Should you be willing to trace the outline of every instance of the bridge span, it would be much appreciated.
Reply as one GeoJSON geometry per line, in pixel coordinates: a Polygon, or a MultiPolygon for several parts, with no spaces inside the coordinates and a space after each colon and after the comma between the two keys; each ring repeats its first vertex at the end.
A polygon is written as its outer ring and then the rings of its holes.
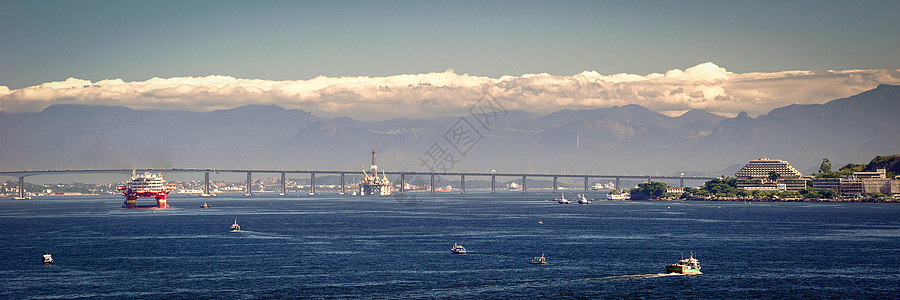
{"type": "MultiPolygon", "coordinates": [[[[18,177],[18,191],[17,198],[24,198],[24,178],[29,176],[48,175],[121,173],[122,174],[129,174],[134,171],[143,172],[188,173],[204,173],[204,193],[209,195],[209,173],[246,173],[247,177],[246,186],[247,195],[251,195],[252,179],[252,173],[273,174],[280,174],[281,180],[281,195],[287,195],[286,186],[286,174],[309,174],[310,178],[311,194],[315,194],[315,174],[341,175],[341,193],[345,193],[347,183],[345,179],[346,174],[359,174],[360,171],[326,170],[289,170],[255,169],[182,169],[178,168],[164,169],[144,168],[146,169],[86,169],[42,170],[0,171],[0,176],[18,177]]],[[[554,193],[558,190],[558,178],[584,178],[584,192],[589,191],[589,182],[590,178],[599,179],[615,179],[615,189],[620,188],[619,179],[636,179],[650,182],[654,179],[661,180],[679,180],[680,186],[684,186],[684,180],[709,180],[719,177],[699,176],[683,176],[617,175],[552,173],[486,172],[439,172],[417,171],[382,171],[383,174],[400,175],[400,192],[405,194],[404,183],[407,176],[423,176],[430,179],[430,192],[435,193],[435,176],[460,176],[460,193],[466,193],[465,182],[466,177],[491,177],[491,192],[496,193],[496,177],[522,177],[522,192],[527,194],[527,177],[552,178],[554,193]]]]}

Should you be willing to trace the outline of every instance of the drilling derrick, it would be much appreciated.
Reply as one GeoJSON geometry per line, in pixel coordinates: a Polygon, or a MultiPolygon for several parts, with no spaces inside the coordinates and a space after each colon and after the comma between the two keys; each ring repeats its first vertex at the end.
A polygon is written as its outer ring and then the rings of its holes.
{"type": "Polygon", "coordinates": [[[382,177],[379,178],[376,161],[376,150],[372,149],[372,162],[370,169],[371,175],[363,168],[364,180],[359,185],[360,195],[380,195],[382,196],[391,195],[392,191],[392,187],[391,183],[382,170],[382,177]]]}

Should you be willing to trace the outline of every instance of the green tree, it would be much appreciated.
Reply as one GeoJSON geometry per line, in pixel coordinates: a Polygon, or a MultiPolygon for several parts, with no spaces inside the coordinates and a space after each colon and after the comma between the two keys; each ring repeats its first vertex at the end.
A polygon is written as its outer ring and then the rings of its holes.
{"type": "Polygon", "coordinates": [[[777,181],[780,176],[780,174],[774,171],[770,171],[768,174],[768,179],[773,182],[777,181]]]}
{"type": "Polygon", "coordinates": [[[666,193],[667,185],[661,182],[652,182],[650,183],[640,183],[636,189],[632,189],[631,193],[632,199],[656,199],[662,197],[666,193]]]}
{"type": "Polygon", "coordinates": [[[821,164],[819,169],[819,173],[827,173],[831,172],[832,165],[831,164],[828,158],[824,158],[822,163],[821,164]]]}

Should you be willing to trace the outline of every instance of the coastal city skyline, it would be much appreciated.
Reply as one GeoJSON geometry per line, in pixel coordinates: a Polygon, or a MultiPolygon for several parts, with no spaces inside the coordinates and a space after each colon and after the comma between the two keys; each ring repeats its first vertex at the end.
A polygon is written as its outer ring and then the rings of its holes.
{"type": "Polygon", "coordinates": [[[193,1],[144,3],[112,2],[10,2],[2,12],[0,79],[0,112],[37,112],[53,104],[121,105],[136,109],[209,111],[253,104],[273,104],[326,117],[348,117],[371,121],[401,117],[418,118],[463,114],[470,103],[486,93],[504,101],[507,109],[545,114],[564,109],[588,109],[637,104],[673,117],[694,108],[732,118],[744,110],[753,117],[790,104],[818,104],[863,92],[881,84],[900,84],[899,21],[891,14],[899,9],[894,1],[754,3],[695,1],[674,3],[656,2],[570,2],[559,4],[536,2],[441,3],[269,2],[262,4],[193,1]]]}

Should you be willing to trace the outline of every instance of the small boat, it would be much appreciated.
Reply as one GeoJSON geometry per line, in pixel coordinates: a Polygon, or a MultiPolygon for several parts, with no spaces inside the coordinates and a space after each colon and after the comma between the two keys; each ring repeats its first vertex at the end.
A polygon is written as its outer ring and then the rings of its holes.
{"type": "Polygon", "coordinates": [[[43,259],[42,261],[43,265],[50,265],[54,264],[54,260],[51,255],[51,254],[48,253],[43,255],[43,259]]]}
{"type": "Polygon", "coordinates": [[[583,194],[579,194],[578,197],[575,198],[579,200],[577,202],[580,204],[591,204],[592,202],[587,199],[583,194]]]}
{"type": "Polygon", "coordinates": [[[451,253],[456,254],[466,254],[467,252],[466,248],[463,246],[456,243],[455,243],[453,247],[451,249],[451,253]]]}
{"type": "Polygon", "coordinates": [[[199,207],[202,208],[211,208],[211,206],[205,202],[199,207]]]}
{"type": "Polygon", "coordinates": [[[698,260],[694,258],[692,251],[689,258],[680,260],[674,264],[666,265],[666,269],[667,273],[690,274],[700,274],[700,265],[698,260]]]}
{"type": "Polygon", "coordinates": [[[230,229],[231,232],[237,232],[241,230],[241,228],[236,222],[236,218],[235,221],[231,226],[230,229]]]}
{"type": "Polygon", "coordinates": [[[570,201],[566,199],[565,200],[564,193],[561,192],[561,198],[553,199],[555,200],[560,204],[570,204],[570,201]]]}
{"type": "Polygon", "coordinates": [[[543,253],[542,254],[540,257],[533,257],[532,262],[534,264],[545,264],[547,263],[543,253]]]}
{"type": "Polygon", "coordinates": [[[444,187],[441,187],[437,188],[433,191],[438,192],[451,192],[453,191],[453,187],[449,185],[448,185],[444,187]]]}
{"type": "Polygon", "coordinates": [[[622,193],[618,194],[608,194],[607,197],[608,200],[630,200],[630,193],[622,193]]]}

